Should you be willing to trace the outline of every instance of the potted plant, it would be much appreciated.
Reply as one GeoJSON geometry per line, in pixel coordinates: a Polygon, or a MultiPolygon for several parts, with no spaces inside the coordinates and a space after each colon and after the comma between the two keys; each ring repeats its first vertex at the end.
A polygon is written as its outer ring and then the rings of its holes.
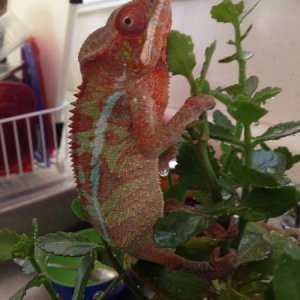
{"type": "MultiPolygon", "coordinates": [[[[46,273],[45,253],[83,257],[78,271],[73,299],[83,299],[85,289],[94,265],[97,260],[113,267],[118,274],[108,287],[94,298],[105,299],[114,288],[121,282],[128,286],[138,299],[148,299],[138,286],[142,285],[155,293],[154,299],[178,299],[182,300],[205,299],[215,299],[219,300],[234,299],[295,300],[300,299],[300,280],[298,275],[300,267],[299,230],[282,230],[267,223],[270,218],[279,217],[292,209],[300,199],[299,187],[292,184],[286,175],[286,171],[299,161],[299,155],[294,155],[284,146],[272,150],[267,141],[275,140],[300,132],[300,122],[289,122],[278,124],[267,129],[263,134],[254,137],[252,129],[268,111],[263,104],[280,93],[280,88],[272,87],[258,89],[259,80],[257,76],[247,74],[247,62],[254,54],[243,50],[243,42],[251,32],[252,24],[244,31],[241,25],[257,4],[247,11],[242,1],[236,4],[229,0],[223,0],[220,4],[213,6],[211,12],[212,18],[219,22],[232,24],[234,32],[234,39],[227,42],[234,47],[234,54],[219,61],[221,63],[238,63],[238,82],[230,86],[213,89],[206,78],[207,73],[217,42],[212,43],[206,50],[204,63],[199,77],[195,78],[193,74],[196,61],[191,37],[175,31],[169,32],[167,52],[169,68],[173,75],[183,75],[190,82],[192,95],[209,94],[222,103],[227,110],[226,114],[218,110],[214,111],[212,121],[205,115],[188,126],[180,142],[176,166],[167,176],[167,180],[163,180],[164,199],[174,199],[174,205],[185,209],[173,209],[157,222],[154,229],[154,239],[160,247],[175,248],[177,254],[196,261],[208,261],[216,248],[223,256],[233,249],[237,255],[234,271],[225,269],[226,276],[216,279],[211,279],[181,270],[170,270],[163,266],[144,261],[136,261],[113,248],[101,239],[94,242],[77,233],[56,233],[37,238],[37,224],[33,222],[33,231],[31,235],[18,235],[12,231],[4,230],[0,232],[0,261],[20,257],[26,259],[25,269],[33,269],[38,275],[10,299],[22,299],[30,287],[44,284],[52,299],[59,299],[46,273]],[[215,146],[221,154],[217,155],[215,146]]],[[[72,208],[81,219],[86,220],[79,201],[75,200],[72,208]]]]}

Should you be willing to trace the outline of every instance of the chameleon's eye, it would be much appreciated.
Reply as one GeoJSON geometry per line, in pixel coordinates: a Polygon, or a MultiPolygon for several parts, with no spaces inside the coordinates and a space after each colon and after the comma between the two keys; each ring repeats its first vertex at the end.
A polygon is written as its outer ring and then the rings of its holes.
{"type": "Polygon", "coordinates": [[[119,31],[123,34],[131,36],[134,36],[139,35],[143,33],[146,27],[146,18],[143,12],[138,8],[134,6],[126,6],[119,12],[116,18],[116,26],[119,31]]]}

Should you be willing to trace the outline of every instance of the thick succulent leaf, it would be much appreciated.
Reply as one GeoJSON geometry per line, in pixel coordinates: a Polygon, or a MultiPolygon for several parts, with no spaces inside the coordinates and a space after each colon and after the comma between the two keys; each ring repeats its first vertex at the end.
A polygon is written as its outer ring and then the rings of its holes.
{"type": "Polygon", "coordinates": [[[220,4],[213,6],[211,10],[211,14],[212,18],[216,20],[217,22],[237,24],[239,19],[242,14],[244,10],[244,4],[242,1],[236,4],[233,4],[231,0],[225,0],[220,3],[220,4]]]}
{"type": "Polygon", "coordinates": [[[79,199],[80,198],[75,198],[72,202],[71,207],[73,212],[79,219],[83,221],[88,222],[87,218],[86,217],[84,210],[79,199]]]}
{"type": "Polygon", "coordinates": [[[94,264],[96,257],[95,253],[92,252],[83,257],[80,265],[77,271],[76,281],[75,288],[73,295],[72,300],[79,300],[83,299],[86,287],[87,284],[90,276],[90,274],[94,267],[94,264]]]}
{"type": "Polygon", "coordinates": [[[194,237],[190,238],[187,242],[180,246],[176,249],[176,254],[187,258],[191,260],[200,261],[209,260],[209,258],[213,249],[214,248],[218,245],[217,241],[211,237],[207,236],[200,236],[198,237],[194,237]]]}
{"type": "Polygon", "coordinates": [[[180,176],[180,181],[187,189],[196,190],[209,191],[208,181],[204,174],[203,170],[198,159],[195,154],[193,147],[190,143],[185,143],[180,149],[177,156],[177,160],[178,164],[176,165],[175,172],[180,176]]]}
{"type": "Polygon", "coordinates": [[[174,211],[166,214],[166,216],[158,220],[158,221],[154,227],[154,239],[157,244],[161,247],[171,248],[175,248],[184,243],[191,237],[200,233],[207,229],[211,223],[210,219],[208,217],[196,215],[188,212],[182,211],[174,211]]]}
{"type": "Polygon", "coordinates": [[[259,80],[257,76],[252,76],[248,78],[245,83],[244,89],[244,93],[249,96],[251,96],[256,90],[258,86],[259,82],[259,80]]]}
{"type": "Polygon", "coordinates": [[[14,258],[14,245],[18,243],[19,239],[19,237],[14,231],[8,230],[1,230],[0,233],[0,262],[10,260],[14,258]]]}
{"type": "Polygon", "coordinates": [[[232,170],[231,170],[233,175],[237,182],[241,183],[243,185],[249,186],[247,185],[266,187],[276,187],[280,185],[279,183],[273,175],[263,173],[256,170],[255,169],[246,167],[246,166],[241,165],[239,166],[233,166],[232,170]]]}
{"type": "Polygon", "coordinates": [[[239,146],[242,146],[243,143],[237,138],[233,135],[231,131],[228,130],[228,129],[212,123],[209,123],[210,137],[213,139],[225,142],[239,146]]]}
{"type": "Polygon", "coordinates": [[[237,60],[237,55],[236,53],[232,55],[231,55],[219,60],[218,62],[221,63],[229,63],[233,61],[237,60]]]}
{"type": "Polygon", "coordinates": [[[19,290],[12,296],[11,296],[9,300],[21,300],[25,297],[28,290],[34,287],[38,287],[39,286],[43,283],[45,279],[44,276],[38,275],[28,282],[24,287],[19,290]]]}
{"type": "Polygon", "coordinates": [[[219,91],[210,91],[209,94],[214,97],[219,101],[225,105],[227,107],[229,106],[232,101],[232,99],[227,95],[219,91]]]}
{"type": "Polygon", "coordinates": [[[202,299],[209,296],[213,294],[214,289],[210,281],[200,276],[181,270],[171,270],[159,265],[144,261],[139,261],[133,268],[134,273],[143,284],[148,288],[164,296],[168,299],[187,300],[197,300],[202,299]]]}
{"type": "Polygon", "coordinates": [[[37,239],[37,246],[47,253],[51,253],[56,255],[67,256],[72,256],[77,257],[86,255],[94,249],[100,247],[99,244],[94,243],[89,241],[88,239],[77,233],[58,232],[58,233],[42,236],[37,239]]]}
{"type": "Polygon", "coordinates": [[[264,239],[262,234],[260,233],[255,233],[251,232],[253,233],[247,233],[243,235],[238,251],[238,262],[239,264],[243,264],[251,262],[260,261],[266,259],[270,255],[271,247],[269,243],[264,239]]]}
{"type": "Polygon", "coordinates": [[[258,144],[265,141],[281,139],[281,138],[295,134],[299,132],[300,132],[300,121],[296,122],[291,122],[281,123],[271,127],[264,133],[262,135],[255,138],[255,143],[258,144]]]}
{"type": "Polygon", "coordinates": [[[213,114],[213,118],[214,122],[216,125],[224,128],[228,130],[232,133],[233,132],[235,127],[234,126],[227,116],[223,114],[220,110],[215,110],[213,114]]]}
{"type": "Polygon", "coordinates": [[[274,148],[274,152],[279,153],[284,156],[286,164],[286,170],[288,170],[293,166],[295,162],[295,158],[293,154],[291,153],[287,147],[279,147],[275,149],[274,148]]]}
{"type": "Polygon", "coordinates": [[[282,89],[281,88],[273,87],[269,87],[262,89],[263,90],[257,92],[253,97],[253,101],[257,104],[260,104],[265,102],[265,101],[274,97],[281,92],[282,89]]]}
{"type": "Polygon", "coordinates": [[[185,200],[187,195],[187,191],[185,187],[180,183],[177,183],[173,185],[164,193],[164,199],[166,200],[171,199],[175,199],[183,203],[185,200]]]}
{"type": "Polygon", "coordinates": [[[174,30],[169,32],[168,36],[167,49],[167,59],[170,71],[175,75],[179,74],[184,76],[190,78],[193,70],[196,64],[196,61],[194,51],[194,45],[191,37],[174,30]]]}
{"type": "Polygon", "coordinates": [[[238,121],[246,125],[248,125],[259,120],[267,113],[267,110],[259,106],[252,102],[242,99],[238,99],[230,104],[228,108],[228,112],[238,121]]]}
{"type": "Polygon", "coordinates": [[[281,215],[290,209],[300,200],[299,195],[295,187],[291,186],[284,186],[276,188],[268,188],[258,187],[254,188],[249,194],[247,198],[241,205],[247,209],[241,214],[246,220],[251,221],[259,221],[270,218],[277,217],[281,215]]]}
{"type": "Polygon", "coordinates": [[[274,292],[275,297],[274,300],[282,300],[280,299],[289,300],[300,300],[300,278],[299,274],[300,264],[300,249],[296,245],[290,244],[285,250],[285,252],[278,262],[274,275],[272,283],[272,287],[274,292]]]}

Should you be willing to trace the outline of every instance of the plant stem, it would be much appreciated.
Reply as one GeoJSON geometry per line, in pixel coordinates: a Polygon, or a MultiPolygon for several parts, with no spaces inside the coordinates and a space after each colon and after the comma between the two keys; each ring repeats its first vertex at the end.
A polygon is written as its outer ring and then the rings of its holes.
{"type": "MultiPolygon", "coordinates": [[[[237,151],[236,149],[231,149],[227,154],[225,157],[223,165],[223,169],[222,167],[224,173],[228,173],[230,168],[231,168],[232,163],[237,151]]],[[[240,138],[243,128],[241,123],[237,122],[234,135],[236,138],[240,138]]]]}
{"type": "Polygon", "coordinates": [[[108,295],[115,289],[122,279],[123,276],[119,276],[117,277],[116,277],[113,281],[98,298],[95,299],[97,300],[105,300],[108,295]]]}
{"type": "Polygon", "coordinates": [[[173,186],[174,185],[174,181],[172,176],[172,172],[170,170],[167,176],[167,179],[169,188],[173,186]]]}
{"type": "MultiPolygon", "coordinates": [[[[197,142],[193,146],[196,155],[202,167],[207,179],[208,179],[208,183],[213,200],[216,203],[222,201],[222,198],[217,180],[217,177],[214,171],[209,158],[207,144],[206,140],[199,138],[192,127],[187,129],[192,139],[197,142]]],[[[199,89],[194,78],[192,73],[188,79],[191,87],[191,93],[193,96],[200,95],[202,91],[202,87],[199,89]]],[[[205,112],[201,117],[204,124],[204,129],[202,135],[208,137],[209,135],[209,129],[208,125],[207,116],[205,112]]],[[[204,82],[206,74],[207,73],[210,60],[208,60],[204,65],[201,75],[202,84],[204,82]]]]}
{"type": "Polygon", "coordinates": [[[35,258],[32,256],[33,257],[29,257],[29,260],[38,275],[42,275],[45,279],[45,280],[43,283],[43,284],[52,300],[59,300],[59,298],[52,286],[51,284],[45,275],[43,271],[40,267],[35,258]]]}
{"type": "Polygon", "coordinates": [[[194,141],[196,141],[193,145],[194,151],[196,155],[198,160],[203,168],[203,172],[204,172],[207,179],[208,179],[208,183],[212,196],[213,199],[215,203],[222,201],[222,199],[216,175],[213,169],[208,155],[207,144],[207,143],[198,138],[196,134],[195,133],[193,128],[188,128],[187,130],[194,141]]]}
{"type": "Polygon", "coordinates": [[[240,85],[244,85],[246,80],[246,62],[244,58],[244,55],[242,47],[242,42],[241,35],[240,26],[239,22],[237,22],[232,25],[234,25],[235,37],[235,42],[237,54],[237,59],[239,67],[239,83],[240,85]]]}
{"type": "Polygon", "coordinates": [[[251,140],[252,140],[251,127],[250,125],[245,125],[244,130],[244,137],[245,155],[245,163],[246,167],[251,168],[252,166],[252,154],[253,152],[251,140]]]}
{"type": "Polygon", "coordinates": [[[148,300],[140,290],[132,281],[127,275],[117,259],[116,258],[111,248],[105,240],[102,240],[103,243],[105,247],[107,253],[116,271],[118,272],[119,276],[122,276],[124,282],[128,287],[135,295],[138,298],[136,299],[144,300],[148,300]]]}

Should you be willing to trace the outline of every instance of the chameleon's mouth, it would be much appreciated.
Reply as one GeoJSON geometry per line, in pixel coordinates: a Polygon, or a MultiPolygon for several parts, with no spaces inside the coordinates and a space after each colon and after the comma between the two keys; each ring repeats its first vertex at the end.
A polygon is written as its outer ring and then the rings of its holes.
{"type": "Polygon", "coordinates": [[[142,50],[140,58],[143,65],[148,65],[155,64],[161,54],[161,50],[165,48],[163,47],[166,43],[166,36],[170,29],[171,25],[171,7],[170,0],[159,0],[157,6],[153,15],[149,21],[148,26],[147,33],[147,37],[142,50]]]}

